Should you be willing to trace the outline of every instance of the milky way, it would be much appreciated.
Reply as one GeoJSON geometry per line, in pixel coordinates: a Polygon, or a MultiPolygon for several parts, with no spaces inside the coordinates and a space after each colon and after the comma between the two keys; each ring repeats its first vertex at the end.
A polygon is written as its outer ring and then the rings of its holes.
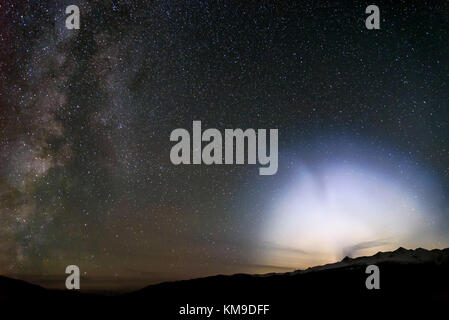
{"type": "Polygon", "coordinates": [[[448,4],[442,1],[423,1],[418,5],[403,3],[378,3],[382,17],[380,30],[365,29],[365,7],[348,2],[305,4],[262,2],[164,1],[106,1],[101,4],[85,1],[45,4],[38,1],[0,1],[0,273],[63,288],[65,266],[73,264],[80,266],[84,286],[121,288],[143,286],[149,283],[221,273],[278,271],[327,261],[377,245],[447,246],[449,230],[449,105],[449,37],[448,4]],[[177,128],[189,128],[195,119],[209,128],[277,128],[279,132],[279,168],[276,176],[259,176],[255,166],[174,166],[170,161],[170,132],[177,128]],[[378,181],[367,188],[381,188],[370,201],[367,194],[360,195],[366,203],[356,209],[364,222],[379,217],[375,229],[358,228],[354,218],[342,213],[346,192],[336,192],[337,216],[329,220],[329,201],[319,206],[322,197],[346,184],[338,174],[350,174],[349,188],[360,187],[363,174],[378,181]],[[77,3],[81,13],[81,30],[65,29],[65,6],[77,3]],[[408,211],[398,209],[405,200],[407,206],[419,208],[421,220],[407,217],[408,211]],[[280,239],[288,225],[304,231],[303,236],[280,239]],[[319,224],[306,224],[314,217],[310,211],[325,215],[319,224]],[[394,199],[377,207],[371,206],[388,195],[394,199]],[[383,229],[391,215],[395,226],[388,232],[383,229]],[[405,236],[398,225],[402,222],[411,227],[405,236]],[[308,226],[324,236],[314,240],[308,226]],[[329,233],[338,220],[344,227],[329,233]],[[305,184],[309,191],[293,194],[305,184]],[[295,213],[306,209],[306,219],[295,213]],[[349,234],[338,246],[342,233],[349,234]]]}

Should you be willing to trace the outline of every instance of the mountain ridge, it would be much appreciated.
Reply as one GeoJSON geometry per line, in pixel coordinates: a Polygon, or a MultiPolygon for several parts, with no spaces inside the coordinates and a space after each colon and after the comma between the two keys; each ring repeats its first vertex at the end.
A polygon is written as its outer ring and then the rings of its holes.
{"type": "Polygon", "coordinates": [[[323,265],[311,267],[304,270],[296,270],[292,273],[297,273],[314,272],[322,270],[327,270],[333,268],[345,267],[351,265],[362,265],[382,263],[390,263],[392,262],[402,264],[434,263],[439,264],[449,262],[449,248],[439,249],[432,249],[430,250],[419,247],[415,249],[407,249],[400,247],[393,251],[384,251],[386,252],[379,251],[375,254],[370,256],[362,256],[354,258],[348,257],[347,256],[340,261],[323,265]]]}
{"type": "MultiPolygon", "coordinates": [[[[179,319],[179,308],[184,305],[213,306],[218,310],[222,310],[224,305],[253,305],[266,304],[270,306],[271,315],[259,319],[286,319],[298,314],[296,306],[316,312],[333,314],[340,309],[346,316],[348,307],[371,311],[376,306],[376,312],[383,313],[395,309],[402,315],[404,311],[402,306],[413,303],[413,306],[443,305],[449,303],[449,248],[430,250],[419,248],[412,250],[400,248],[394,251],[377,253],[373,255],[354,258],[345,258],[338,262],[285,273],[218,275],[194,279],[161,283],[144,287],[139,290],[124,294],[109,296],[62,290],[51,290],[19,280],[0,277],[0,306],[4,304],[22,306],[34,306],[29,310],[39,310],[49,305],[60,313],[68,309],[73,310],[73,306],[78,306],[80,311],[96,309],[102,314],[105,312],[115,318],[122,312],[126,314],[133,313],[138,314],[151,309],[151,315],[166,319],[179,319]],[[380,270],[380,290],[367,290],[365,283],[367,276],[364,269],[371,264],[376,264],[380,270]]],[[[213,318],[228,319],[223,314],[213,318]]],[[[405,310],[411,312],[414,308],[405,310]]]]}
{"type": "MultiPolygon", "coordinates": [[[[140,289],[130,292],[131,293],[138,292],[145,289],[170,283],[179,283],[189,281],[195,281],[204,279],[208,279],[216,277],[247,277],[292,276],[297,275],[355,266],[360,266],[374,264],[392,263],[403,264],[427,264],[427,263],[439,265],[444,264],[449,264],[449,248],[439,249],[426,249],[419,247],[415,249],[407,249],[400,247],[393,251],[380,251],[373,255],[369,256],[362,256],[353,258],[345,256],[342,260],[335,262],[287,272],[278,273],[274,272],[262,274],[239,273],[227,275],[223,274],[219,274],[203,277],[180,280],[168,281],[163,282],[146,286],[140,289]]],[[[0,274],[0,296],[4,290],[5,287],[10,288],[13,286],[24,288],[28,286],[30,290],[38,291],[43,290],[57,292],[62,290],[49,289],[37,284],[6,276],[0,274]]]]}

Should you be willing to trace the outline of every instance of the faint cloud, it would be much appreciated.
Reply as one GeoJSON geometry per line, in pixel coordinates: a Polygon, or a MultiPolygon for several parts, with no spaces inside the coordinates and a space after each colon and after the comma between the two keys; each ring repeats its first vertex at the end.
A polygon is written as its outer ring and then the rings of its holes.
{"type": "Polygon", "coordinates": [[[354,245],[343,248],[343,256],[353,257],[358,251],[365,249],[373,248],[385,245],[390,243],[389,241],[383,240],[375,240],[371,241],[367,241],[358,243],[354,245]]]}

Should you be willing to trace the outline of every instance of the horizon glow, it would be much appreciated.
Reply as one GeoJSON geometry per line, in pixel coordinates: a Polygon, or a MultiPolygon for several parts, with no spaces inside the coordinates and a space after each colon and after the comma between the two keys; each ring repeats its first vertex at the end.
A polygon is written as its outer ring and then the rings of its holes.
{"type": "Polygon", "coordinates": [[[400,246],[407,247],[423,247],[432,248],[448,245],[448,239],[438,232],[439,214],[435,201],[439,196],[435,182],[430,179],[425,179],[423,174],[410,169],[408,173],[408,181],[388,168],[365,165],[355,162],[331,162],[327,161],[313,167],[302,167],[287,186],[283,193],[273,205],[263,231],[261,240],[270,244],[270,249],[263,254],[263,262],[294,268],[301,268],[336,261],[347,255],[370,255],[380,251],[393,250],[400,246]]]}

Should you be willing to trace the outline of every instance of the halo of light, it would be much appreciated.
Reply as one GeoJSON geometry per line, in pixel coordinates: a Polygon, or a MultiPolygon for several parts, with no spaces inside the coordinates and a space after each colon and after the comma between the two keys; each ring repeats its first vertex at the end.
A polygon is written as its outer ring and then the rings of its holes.
{"type": "Polygon", "coordinates": [[[312,168],[301,167],[298,173],[272,206],[262,234],[262,242],[270,244],[264,254],[263,263],[299,268],[339,260],[345,255],[367,255],[383,250],[393,250],[400,246],[408,247],[425,246],[437,247],[438,235],[435,231],[437,215],[431,205],[433,197],[428,195],[431,188],[427,183],[408,184],[398,176],[385,169],[356,163],[342,162],[332,163],[328,161],[312,168]]]}

